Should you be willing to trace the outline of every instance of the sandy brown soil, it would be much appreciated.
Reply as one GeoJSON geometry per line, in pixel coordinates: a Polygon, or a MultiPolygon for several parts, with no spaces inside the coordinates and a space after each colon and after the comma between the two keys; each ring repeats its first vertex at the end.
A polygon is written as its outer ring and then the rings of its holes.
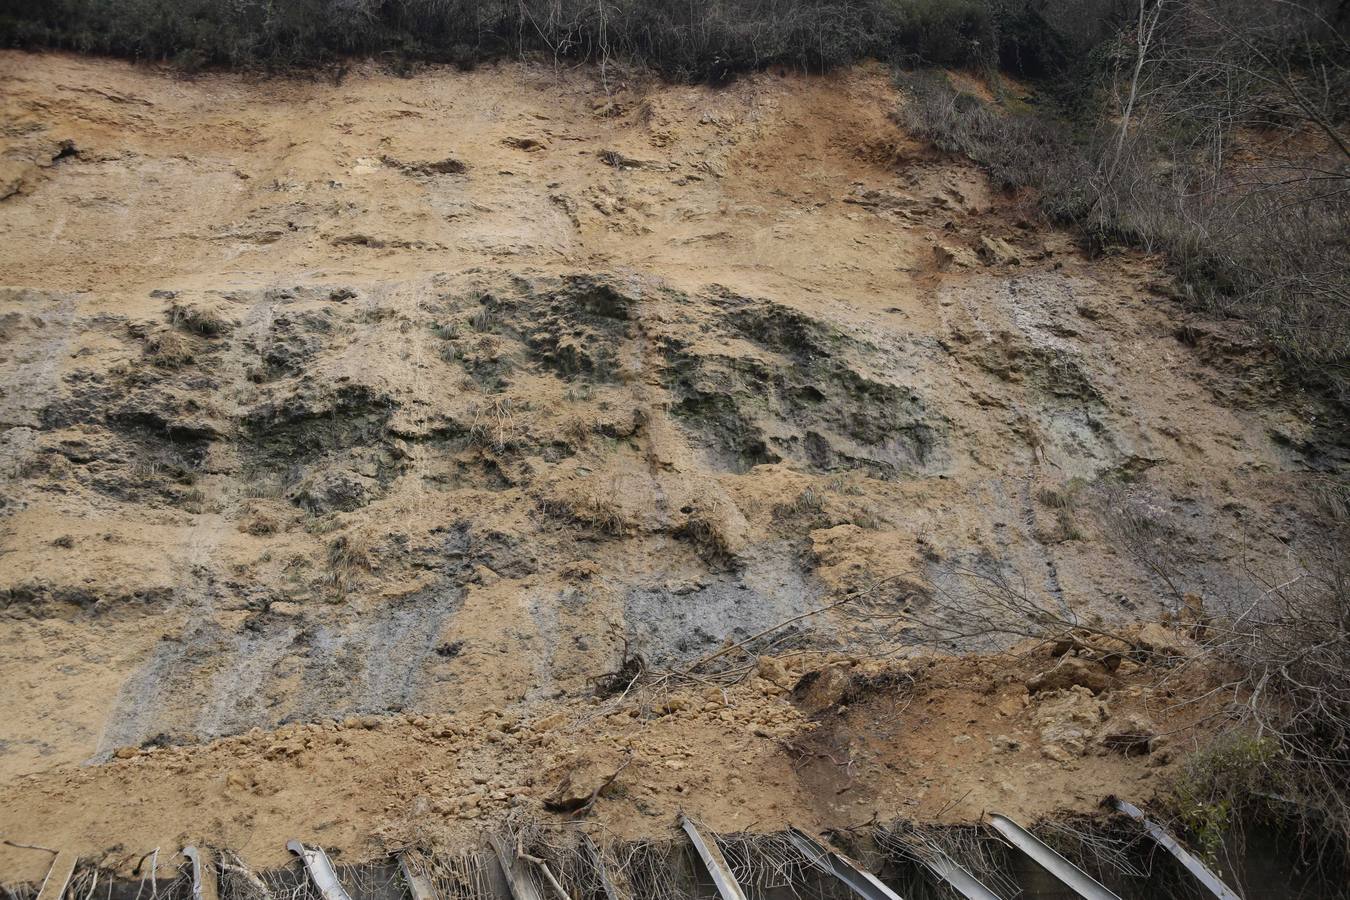
{"type": "MultiPolygon", "coordinates": [[[[1022,681],[1052,661],[954,661],[944,690],[902,679],[807,714],[789,692],[820,658],[804,655],[728,689],[680,687],[667,713],[663,691],[596,701],[595,683],[636,655],[661,672],[890,578],[863,615],[811,615],[771,651],[826,651],[854,660],[933,640],[904,616],[929,591],[959,591],[967,572],[1000,573],[1043,606],[1094,621],[1156,621],[1189,593],[1216,608],[1297,573],[1307,473],[1328,465],[1316,406],[1277,391],[1263,360],[1223,326],[1186,316],[1151,259],[1122,255],[1086,260],[1066,235],[1035,227],[1025,199],[996,193],[973,167],[941,157],[900,133],[887,114],[901,101],[879,68],[812,78],[765,73],[722,88],[669,86],[519,65],[398,78],[368,69],[342,81],[181,78],[112,62],[0,54],[0,231],[5,289],[0,299],[0,634],[0,835],[115,857],[192,838],[234,847],[261,865],[280,860],[285,837],[307,837],[358,857],[418,836],[459,842],[512,807],[537,810],[565,751],[633,761],[591,813],[597,826],[622,835],[666,833],[680,807],[720,828],[845,825],[903,815],[968,819],[994,807],[1032,817],[1063,807],[1090,807],[1107,791],[1145,796],[1168,755],[1097,753],[1111,723],[1145,705],[1159,733],[1185,718],[1127,679],[1095,703],[1077,692],[1029,700],[1022,681]],[[1067,751],[1038,717],[1045,704],[1083,731],[1067,751]]],[[[0,871],[32,877],[33,857],[3,848],[0,871]]]]}
{"type": "MultiPolygon", "coordinates": [[[[814,831],[906,820],[963,824],[995,810],[1031,821],[1064,810],[1090,810],[1107,794],[1148,798],[1178,759],[1208,732],[1189,727],[1214,707],[1185,703],[1198,686],[1188,680],[1171,700],[1154,696],[1155,679],[1142,673],[1121,679],[1107,697],[1084,689],[1029,695],[1023,681],[1049,664],[1045,658],[919,659],[899,665],[814,656],[763,663],[757,675],[734,685],[639,691],[635,696],[543,706],[544,715],[523,719],[494,709],[475,715],[352,717],[340,723],[291,725],[194,746],[146,749],[107,764],[34,776],[22,781],[22,820],[9,819],[8,832],[40,836],[48,845],[79,846],[115,833],[119,841],[92,855],[105,867],[128,872],[147,848],[209,841],[232,848],[259,867],[284,863],[286,837],[299,832],[350,859],[363,859],[408,846],[474,847],[482,829],[502,820],[580,822],[599,839],[627,840],[665,835],[681,811],[723,831],[770,831],[793,825],[814,831]],[[604,785],[592,808],[573,814],[551,812],[547,804],[568,776],[575,782],[570,797],[583,798],[604,785]],[[1143,720],[1157,733],[1146,755],[1119,752],[1111,743],[1143,720]],[[823,672],[832,690],[791,690],[807,672],[823,672]]],[[[12,865],[46,863],[41,853],[10,851],[12,865]]]]}

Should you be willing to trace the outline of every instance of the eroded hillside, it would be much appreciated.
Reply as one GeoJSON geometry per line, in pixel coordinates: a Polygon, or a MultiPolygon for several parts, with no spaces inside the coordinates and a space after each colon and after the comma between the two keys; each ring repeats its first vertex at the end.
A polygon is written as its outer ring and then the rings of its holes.
{"type": "MultiPolygon", "coordinates": [[[[1010,587],[1060,616],[1157,629],[1165,614],[1238,603],[1298,573],[1297,540],[1317,523],[1304,497],[1308,473],[1330,465],[1317,408],[1276,392],[1261,358],[1224,327],[1183,313],[1153,260],[1123,254],[1091,259],[976,172],[903,135],[888,115],[902,100],[879,67],[813,79],[767,72],[721,88],[602,82],[596,72],[513,66],[396,78],[369,69],[340,82],[179,78],[121,64],[7,53],[2,55],[0,379],[0,621],[7,650],[0,659],[0,833],[97,855],[203,839],[269,865],[297,833],[360,856],[415,839],[458,841],[507,813],[540,813],[569,766],[623,774],[586,808],[600,826],[628,836],[663,834],[683,808],[719,827],[842,826],[903,816],[963,822],[994,806],[1026,816],[1092,805],[1106,792],[1145,796],[1177,755],[1161,740],[1145,754],[1113,752],[1112,734],[1177,734],[1202,711],[1153,697],[1128,666],[1100,684],[1029,693],[1025,684],[1053,658],[937,658],[934,652],[1005,650],[1001,637],[955,641],[945,626],[976,578],[1010,587]],[[730,667],[740,681],[663,677],[785,622],[789,626],[694,673],[730,667]]],[[[6,868],[37,864],[5,848],[6,868]]]]}

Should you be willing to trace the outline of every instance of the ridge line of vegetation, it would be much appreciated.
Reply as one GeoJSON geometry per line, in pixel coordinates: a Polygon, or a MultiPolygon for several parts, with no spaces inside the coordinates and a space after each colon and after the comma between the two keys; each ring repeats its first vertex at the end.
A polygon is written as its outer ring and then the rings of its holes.
{"type": "Polygon", "coordinates": [[[379,57],[398,69],[420,61],[458,64],[463,67],[520,54],[541,53],[558,60],[626,63],[650,68],[670,79],[689,81],[716,80],[775,64],[818,71],[871,58],[961,66],[984,60],[995,47],[1020,68],[1042,65],[1039,46],[1021,46],[1025,38],[1038,32],[1038,4],[1024,0],[3,0],[0,4],[0,46],[72,50],[173,63],[187,69],[214,66],[274,70],[334,63],[350,57],[379,57]]]}

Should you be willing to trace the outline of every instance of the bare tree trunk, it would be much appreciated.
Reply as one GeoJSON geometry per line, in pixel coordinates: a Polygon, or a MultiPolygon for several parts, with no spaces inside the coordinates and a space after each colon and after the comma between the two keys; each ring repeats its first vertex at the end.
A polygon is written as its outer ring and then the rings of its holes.
{"type": "Polygon", "coordinates": [[[1124,148],[1135,104],[1138,96],[1140,80],[1157,25],[1161,17],[1165,0],[1157,0],[1150,16],[1147,8],[1149,0],[1139,0],[1139,9],[1136,30],[1136,60],[1130,83],[1129,93],[1122,115],[1115,153],[1107,175],[1107,182],[1112,183],[1124,152],[1124,148]]]}

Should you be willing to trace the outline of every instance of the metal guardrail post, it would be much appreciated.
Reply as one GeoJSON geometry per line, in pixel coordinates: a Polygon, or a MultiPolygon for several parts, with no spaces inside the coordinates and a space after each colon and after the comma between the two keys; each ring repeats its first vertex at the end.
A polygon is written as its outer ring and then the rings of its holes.
{"type": "Polygon", "coordinates": [[[62,900],[73,874],[78,858],[76,854],[68,850],[60,850],[56,855],[39,891],[37,900],[62,900]]]}
{"type": "Polygon", "coordinates": [[[436,900],[436,894],[429,879],[409,865],[409,856],[408,852],[398,853],[399,868],[413,900],[436,900]]]}
{"type": "Polygon", "coordinates": [[[681,814],[680,823],[712,878],[723,900],[747,900],[744,892],[715,842],[705,839],[695,824],[685,816],[681,814]]]}
{"type": "Polygon", "coordinates": [[[1042,867],[1058,880],[1086,900],[1121,900],[1118,896],[1067,860],[1024,828],[1006,816],[991,813],[990,820],[994,828],[1015,847],[1042,867]]]}
{"type": "Polygon", "coordinates": [[[503,840],[500,835],[492,834],[489,839],[507,882],[510,891],[515,900],[544,900],[543,893],[538,887],[529,872],[515,853],[503,840]]]}
{"type": "Polygon", "coordinates": [[[1167,850],[1208,890],[1219,900],[1242,900],[1239,894],[1231,888],[1199,860],[1190,853],[1168,832],[1159,825],[1148,819],[1141,810],[1126,801],[1116,798],[1114,802],[1115,808],[1139,822],[1154,841],[1167,850]]]}
{"type": "Polygon", "coordinates": [[[933,850],[931,858],[920,860],[930,872],[968,900],[1001,900],[1001,898],[982,883],[972,874],[945,854],[938,850],[933,850]]]}
{"type": "Polygon", "coordinates": [[[192,900],[218,900],[218,878],[213,856],[209,850],[201,850],[191,845],[183,848],[182,855],[191,861],[192,869],[192,900]]]}
{"type": "Polygon", "coordinates": [[[591,838],[583,833],[582,838],[582,843],[600,881],[606,900],[635,900],[626,883],[619,883],[612,877],[604,854],[591,838]]]}
{"type": "Polygon", "coordinates": [[[342,886],[330,859],[321,847],[307,847],[298,840],[293,839],[287,843],[287,849],[299,856],[312,881],[326,900],[351,900],[350,896],[342,886]]]}
{"type": "Polygon", "coordinates": [[[788,837],[806,859],[818,868],[845,884],[856,894],[866,900],[903,900],[900,896],[893,892],[872,874],[864,870],[841,852],[825,846],[793,826],[788,832],[788,837]]]}

